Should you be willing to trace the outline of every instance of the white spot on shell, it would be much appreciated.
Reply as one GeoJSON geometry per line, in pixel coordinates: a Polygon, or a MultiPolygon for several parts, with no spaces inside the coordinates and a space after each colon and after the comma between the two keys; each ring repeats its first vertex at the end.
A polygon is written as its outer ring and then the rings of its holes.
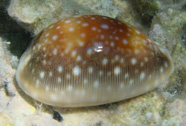
{"type": "Polygon", "coordinates": [[[60,29],[61,27],[62,26],[57,26],[56,29],[60,29]]]}
{"type": "Polygon", "coordinates": [[[97,88],[98,88],[99,84],[99,81],[97,79],[94,83],[94,87],[97,88]]]}
{"type": "Polygon", "coordinates": [[[146,57],[144,58],[145,62],[148,62],[148,57],[146,57]]]}
{"type": "Polygon", "coordinates": [[[52,101],[57,101],[57,96],[53,94],[52,95],[51,93],[50,98],[52,101]]]}
{"type": "Polygon", "coordinates": [[[67,79],[70,79],[71,77],[70,73],[69,75],[68,73],[66,76],[67,79]]]}
{"type": "Polygon", "coordinates": [[[120,63],[124,63],[124,58],[121,58],[120,61],[120,63]]]}
{"type": "Polygon", "coordinates": [[[123,32],[123,30],[121,29],[118,31],[123,32]]]}
{"type": "Polygon", "coordinates": [[[31,71],[33,74],[35,71],[34,67],[31,71]]]}
{"type": "Polygon", "coordinates": [[[70,32],[73,32],[74,30],[73,26],[72,28],[71,26],[69,29],[70,32]]]}
{"type": "Polygon", "coordinates": [[[65,23],[70,23],[72,21],[70,20],[66,20],[65,23]]]}
{"type": "Polygon", "coordinates": [[[57,79],[58,83],[61,83],[62,80],[61,77],[58,77],[57,79]]]}
{"type": "Polygon", "coordinates": [[[160,83],[161,82],[157,79],[156,81],[155,79],[155,87],[157,87],[160,83]]]}
{"type": "Polygon", "coordinates": [[[139,49],[135,49],[134,52],[135,54],[139,54],[140,50],[139,52],[139,49]]]}
{"type": "Polygon", "coordinates": [[[63,34],[63,31],[61,31],[58,33],[63,34]]]}
{"type": "Polygon", "coordinates": [[[148,38],[147,40],[151,43],[152,41],[148,38]]]}
{"type": "Polygon", "coordinates": [[[49,91],[49,86],[45,86],[45,91],[49,91]]]}
{"type": "Polygon", "coordinates": [[[49,77],[52,77],[53,74],[50,70],[49,75],[49,77]]]}
{"type": "Polygon", "coordinates": [[[128,44],[128,41],[125,39],[123,39],[122,43],[123,41],[123,44],[128,44]]]}
{"type": "Polygon", "coordinates": [[[70,93],[73,89],[72,85],[68,85],[67,91],[68,90],[70,93]]]}
{"type": "Polygon", "coordinates": [[[36,84],[35,87],[38,88],[39,86],[39,80],[36,80],[36,84]]]}
{"type": "Polygon", "coordinates": [[[33,46],[33,50],[37,49],[35,48],[37,47],[33,46]]]}
{"type": "Polygon", "coordinates": [[[103,71],[99,71],[99,75],[102,76],[103,75],[103,71]]]}
{"type": "Polygon", "coordinates": [[[52,40],[55,40],[53,41],[57,40],[58,36],[57,35],[53,35],[52,38],[52,40]]]}
{"type": "Polygon", "coordinates": [[[39,50],[41,48],[41,44],[38,44],[37,47],[39,50]]]}
{"type": "Polygon", "coordinates": [[[76,77],[77,76],[81,73],[81,68],[80,70],[79,66],[75,66],[73,69],[73,73],[76,77]]]}
{"type": "Polygon", "coordinates": [[[115,60],[118,61],[119,59],[119,55],[115,55],[115,60]]]}
{"type": "Polygon", "coordinates": [[[83,84],[85,84],[89,83],[88,82],[87,78],[86,80],[85,78],[83,82],[85,83],[83,84]]]}
{"type": "Polygon", "coordinates": [[[162,73],[163,73],[164,70],[162,66],[160,69],[161,74],[162,73]]]}
{"type": "Polygon", "coordinates": [[[95,17],[91,17],[92,21],[93,20],[97,19],[95,17]]]}
{"type": "Polygon", "coordinates": [[[131,34],[129,33],[127,33],[127,36],[131,36],[131,34]]]}
{"type": "Polygon", "coordinates": [[[142,68],[144,66],[144,62],[141,62],[140,65],[142,68]]]}
{"type": "Polygon", "coordinates": [[[164,65],[166,69],[168,67],[168,63],[166,63],[164,65]]]}
{"type": "Polygon", "coordinates": [[[80,24],[82,22],[79,20],[75,22],[78,24],[80,24]]]}
{"type": "Polygon", "coordinates": [[[74,57],[75,55],[76,57],[77,51],[76,50],[73,50],[71,55],[74,57]]]}
{"type": "Polygon", "coordinates": [[[109,19],[106,17],[101,17],[104,19],[109,19]]]}
{"type": "Polygon", "coordinates": [[[65,95],[65,92],[63,90],[59,93],[63,96],[65,95]]]}
{"type": "Polygon", "coordinates": [[[110,28],[109,27],[107,24],[103,24],[102,23],[101,28],[106,29],[110,28]]]}
{"type": "Polygon", "coordinates": [[[46,47],[43,47],[42,50],[45,51],[46,49],[46,47]]]}
{"type": "Polygon", "coordinates": [[[118,21],[119,22],[117,22],[120,26],[122,23],[118,21]]]}
{"type": "Polygon", "coordinates": [[[81,61],[82,58],[80,58],[82,57],[78,55],[76,59],[76,61],[79,61],[77,62],[81,61]]]}
{"type": "Polygon", "coordinates": [[[93,54],[92,53],[92,49],[88,48],[87,53],[89,55],[93,54]]]}
{"type": "Polygon", "coordinates": [[[85,33],[81,33],[81,37],[85,38],[83,37],[85,37],[85,33]]]}
{"type": "Polygon", "coordinates": [[[132,29],[130,28],[127,29],[129,30],[127,31],[132,32],[132,29]]]}
{"type": "Polygon", "coordinates": [[[131,86],[134,82],[135,81],[131,79],[129,82],[129,83],[131,86]]]}
{"type": "Polygon", "coordinates": [[[125,79],[129,77],[129,74],[127,73],[124,75],[125,79]]]}
{"type": "Polygon", "coordinates": [[[145,39],[142,40],[144,44],[147,44],[147,40],[145,39]]]}
{"type": "Polygon", "coordinates": [[[106,58],[105,58],[102,60],[102,64],[105,65],[108,63],[108,59],[106,58]]]}
{"type": "Polygon", "coordinates": [[[61,73],[63,69],[62,66],[59,66],[58,68],[58,72],[61,73]]]}
{"type": "Polygon", "coordinates": [[[104,39],[104,35],[101,35],[100,38],[103,39],[104,39]]]}
{"type": "Polygon", "coordinates": [[[54,48],[52,53],[54,54],[52,55],[57,55],[57,50],[58,49],[54,48]]]}
{"type": "Polygon", "coordinates": [[[44,42],[47,43],[48,41],[48,39],[45,39],[44,42]]]}
{"type": "Polygon", "coordinates": [[[38,97],[38,96],[37,92],[33,91],[31,93],[34,98],[38,97]]]}
{"type": "Polygon", "coordinates": [[[63,42],[66,40],[63,38],[58,41],[63,42]]]}
{"type": "Polygon", "coordinates": [[[112,40],[110,43],[111,48],[112,47],[114,47],[114,42],[112,40]]]}
{"type": "Polygon", "coordinates": [[[82,26],[84,27],[86,27],[90,24],[86,23],[83,23],[82,26]]]}
{"type": "Polygon", "coordinates": [[[93,67],[89,67],[88,70],[89,73],[92,73],[93,71],[93,67]]]}
{"type": "Polygon", "coordinates": [[[42,61],[43,65],[46,65],[46,60],[44,60],[42,61]]]}
{"type": "Polygon", "coordinates": [[[111,39],[113,39],[113,36],[111,35],[108,37],[111,39]]]}
{"type": "Polygon", "coordinates": [[[121,89],[124,88],[124,83],[120,83],[120,87],[121,89]]]}
{"type": "Polygon", "coordinates": [[[119,40],[119,37],[117,36],[116,35],[115,40],[119,40]]]}
{"type": "Polygon", "coordinates": [[[120,74],[121,71],[120,66],[119,68],[118,66],[114,68],[114,74],[116,75],[120,74]]]}
{"type": "Polygon", "coordinates": [[[96,27],[94,27],[90,28],[94,31],[96,30],[96,27]]]}
{"type": "Polygon", "coordinates": [[[143,80],[145,77],[145,73],[143,72],[141,72],[140,76],[140,80],[143,80]]]}
{"type": "Polygon", "coordinates": [[[45,34],[45,37],[48,37],[49,35],[49,33],[45,34]]]}
{"type": "Polygon", "coordinates": [[[40,78],[44,78],[45,74],[46,73],[42,71],[41,73],[40,71],[40,78]]]}
{"type": "Polygon", "coordinates": [[[131,61],[132,65],[135,65],[137,63],[137,59],[136,58],[132,58],[131,61]]]}
{"type": "Polygon", "coordinates": [[[139,71],[137,68],[135,71],[136,75],[139,71]]]}
{"type": "Polygon", "coordinates": [[[52,25],[48,28],[51,29],[55,26],[53,25],[52,25]]]}
{"type": "Polygon", "coordinates": [[[137,30],[134,31],[138,34],[139,34],[141,33],[137,30]]]}

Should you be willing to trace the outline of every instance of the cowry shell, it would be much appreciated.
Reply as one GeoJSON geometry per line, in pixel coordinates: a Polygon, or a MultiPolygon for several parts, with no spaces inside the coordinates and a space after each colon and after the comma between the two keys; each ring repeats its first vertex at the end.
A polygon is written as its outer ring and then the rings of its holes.
{"type": "Polygon", "coordinates": [[[70,17],[64,20],[61,20],[49,26],[44,30],[35,38],[30,46],[22,56],[16,73],[16,79],[19,85],[24,92],[33,98],[39,101],[53,106],[70,107],[74,107],[91,106],[115,102],[137,96],[152,90],[169,77],[173,70],[173,65],[170,57],[167,51],[159,45],[153,42],[146,36],[134,27],[108,17],[95,15],[84,15],[77,17],[70,17]]]}

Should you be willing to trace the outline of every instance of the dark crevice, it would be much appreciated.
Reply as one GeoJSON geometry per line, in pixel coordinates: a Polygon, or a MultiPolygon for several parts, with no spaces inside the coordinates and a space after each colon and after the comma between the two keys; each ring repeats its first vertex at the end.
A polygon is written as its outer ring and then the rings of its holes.
{"type": "Polygon", "coordinates": [[[32,38],[30,33],[25,31],[16,21],[10,18],[8,14],[7,9],[8,6],[10,1],[8,0],[1,0],[0,3],[0,37],[2,37],[5,41],[9,41],[10,43],[9,47],[8,48],[13,55],[20,57],[22,54],[26,49],[32,38]]]}

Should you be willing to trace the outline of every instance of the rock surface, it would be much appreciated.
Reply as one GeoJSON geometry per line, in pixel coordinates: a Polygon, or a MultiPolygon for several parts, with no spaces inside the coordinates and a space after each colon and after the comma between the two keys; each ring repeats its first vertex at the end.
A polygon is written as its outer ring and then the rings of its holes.
{"type": "MultiPolygon", "coordinates": [[[[7,10],[9,15],[18,22],[19,25],[28,31],[35,34],[39,33],[43,29],[50,24],[64,18],[75,15],[90,14],[96,14],[109,16],[129,23],[139,28],[153,40],[160,43],[168,49],[171,54],[175,64],[175,70],[171,77],[166,84],[153,91],[138,97],[124,101],[116,103],[94,107],[80,108],[68,109],[70,108],[53,108],[54,110],[59,112],[63,118],[63,121],[59,122],[53,118],[52,108],[46,105],[42,105],[24,94],[22,90],[17,85],[14,79],[18,58],[10,53],[9,48],[10,44],[14,42],[13,39],[11,42],[7,42],[6,38],[0,38],[0,109],[0,123],[4,126],[49,126],[53,125],[58,126],[78,126],[82,125],[91,126],[107,126],[111,125],[120,126],[143,126],[141,125],[150,126],[182,126],[186,125],[185,109],[186,103],[185,99],[186,79],[186,29],[186,15],[185,11],[186,3],[184,0],[174,1],[176,0],[165,0],[163,1],[155,0],[151,3],[148,3],[147,0],[139,0],[138,5],[134,4],[128,0],[66,0],[45,0],[41,1],[35,0],[11,0],[7,10]],[[148,21],[148,25],[144,25],[144,20],[148,21]],[[147,8],[144,8],[144,2],[147,8]],[[144,14],[148,16],[143,17],[144,14]],[[145,17],[149,17],[146,20],[145,17]]],[[[14,50],[19,50],[21,47],[15,47],[14,50]]]]}

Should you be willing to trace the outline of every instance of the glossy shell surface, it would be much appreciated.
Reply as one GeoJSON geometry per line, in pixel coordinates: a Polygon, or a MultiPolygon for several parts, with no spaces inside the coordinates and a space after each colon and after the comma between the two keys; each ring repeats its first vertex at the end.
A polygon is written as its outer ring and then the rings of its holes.
{"type": "Polygon", "coordinates": [[[16,74],[16,79],[19,85],[26,94],[39,101],[53,106],[70,107],[74,107],[91,106],[115,102],[137,96],[152,90],[169,77],[173,70],[173,67],[171,59],[169,55],[165,49],[159,45],[151,41],[148,37],[132,26],[126,24],[114,19],[107,17],[95,15],[82,15],[84,16],[71,17],[57,22],[49,26],[44,30],[35,38],[30,46],[21,58],[16,74]]]}

